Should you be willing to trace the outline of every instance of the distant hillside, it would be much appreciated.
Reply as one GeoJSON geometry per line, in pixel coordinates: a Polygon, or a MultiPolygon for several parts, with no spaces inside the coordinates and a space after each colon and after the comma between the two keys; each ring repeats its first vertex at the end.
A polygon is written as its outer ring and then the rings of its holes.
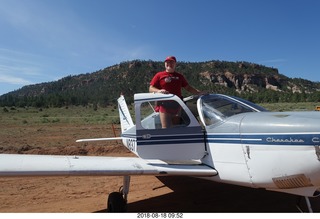
{"type": "MultiPolygon", "coordinates": [[[[126,99],[132,102],[134,93],[144,92],[148,92],[149,83],[155,73],[164,70],[164,62],[135,60],[122,63],[91,73],[68,76],[57,81],[25,86],[18,90],[0,96],[0,106],[18,106],[23,107],[27,106],[44,107],[59,107],[71,105],[85,105],[104,106],[115,103],[118,96],[122,93],[126,96],[126,99]]],[[[215,93],[223,93],[242,97],[254,102],[301,102],[305,101],[320,102],[320,83],[313,82],[299,78],[289,78],[279,73],[277,69],[264,66],[252,63],[244,62],[208,61],[206,62],[178,62],[177,71],[185,75],[191,85],[197,88],[215,93]]]]}

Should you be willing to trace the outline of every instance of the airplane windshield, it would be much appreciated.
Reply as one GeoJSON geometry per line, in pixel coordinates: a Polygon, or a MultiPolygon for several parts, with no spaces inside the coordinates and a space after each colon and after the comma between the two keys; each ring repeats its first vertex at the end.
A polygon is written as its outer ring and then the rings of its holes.
{"type": "Polygon", "coordinates": [[[221,95],[206,95],[201,97],[200,104],[202,121],[203,121],[206,126],[211,125],[223,120],[234,115],[250,112],[268,111],[263,108],[248,101],[244,100],[240,98],[232,97],[221,95]]]}

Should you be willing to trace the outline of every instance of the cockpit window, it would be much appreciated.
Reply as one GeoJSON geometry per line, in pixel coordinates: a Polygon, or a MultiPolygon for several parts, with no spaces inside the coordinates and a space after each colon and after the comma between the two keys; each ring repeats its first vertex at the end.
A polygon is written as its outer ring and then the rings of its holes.
{"type": "Polygon", "coordinates": [[[250,112],[255,112],[266,111],[265,109],[252,103],[248,101],[243,100],[239,98],[236,98],[219,95],[208,95],[202,97],[200,101],[200,106],[202,115],[200,116],[204,124],[207,126],[214,124],[220,121],[222,121],[231,116],[238,114],[250,112]]]}
{"type": "Polygon", "coordinates": [[[256,111],[264,112],[262,111],[268,111],[267,109],[263,108],[263,107],[253,103],[247,100],[236,97],[231,97],[237,100],[238,101],[242,102],[247,105],[251,107],[252,108],[256,109],[256,111]]]}
{"type": "Polygon", "coordinates": [[[143,102],[141,105],[140,110],[141,120],[141,124],[144,129],[160,129],[162,128],[162,124],[161,124],[159,111],[161,106],[166,108],[165,109],[169,112],[166,113],[169,113],[172,120],[172,124],[169,128],[187,127],[190,123],[190,119],[187,114],[180,105],[179,103],[173,100],[169,100],[171,101],[157,101],[143,102]]]}

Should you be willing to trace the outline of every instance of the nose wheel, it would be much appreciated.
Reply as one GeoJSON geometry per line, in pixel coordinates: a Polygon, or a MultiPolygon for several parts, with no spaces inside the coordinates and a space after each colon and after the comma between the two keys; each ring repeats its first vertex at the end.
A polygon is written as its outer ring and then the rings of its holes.
{"type": "Polygon", "coordinates": [[[120,187],[119,192],[113,192],[109,194],[107,202],[107,211],[110,212],[126,212],[127,210],[127,198],[129,191],[130,180],[130,176],[124,176],[123,181],[123,186],[120,187]]]}

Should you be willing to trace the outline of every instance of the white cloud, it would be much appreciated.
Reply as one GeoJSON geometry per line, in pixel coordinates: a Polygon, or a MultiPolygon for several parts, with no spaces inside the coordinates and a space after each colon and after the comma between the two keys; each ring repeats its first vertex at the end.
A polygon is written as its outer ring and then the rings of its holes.
{"type": "MultiPolygon", "coordinates": [[[[23,1],[18,3],[14,1],[4,1],[0,9],[0,18],[2,18],[25,37],[24,39],[29,38],[25,42],[35,43],[34,50],[39,49],[46,50],[47,54],[54,55],[57,57],[63,57],[63,59],[84,56],[88,57],[88,52],[90,57],[94,55],[100,56],[102,52],[109,56],[119,56],[127,58],[132,57],[139,58],[138,56],[145,54],[149,51],[143,51],[145,43],[137,42],[130,36],[128,37],[126,30],[120,27],[104,25],[103,19],[113,19],[106,14],[102,19],[96,20],[92,23],[88,21],[91,17],[81,11],[75,10],[71,3],[62,3],[64,2],[53,3],[49,1],[37,1],[25,2],[23,1]]],[[[137,25],[131,25],[131,29],[135,29],[137,25]]],[[[97,10],[95,7],[91,10],[97,10]]]]}
{"type": "MultiPolygon", "coordinates": [[[[155,50],[149,43],[140,40],[129,34],[132,29],[137,29],[133,24],[127,33],[122,26],[110,25],[104,20],[113,19],[106,13],[98,17],[99,19],[91,19],[95,14],[88,12],[78,11],[78,7],[74,7],[75,2],[57,1],[32,1],[0,0],[0,25],[4,34],[0,35],[0,82],[3,90],[2,83],[11,84],[19,84],[24,85],[44,82],[59,79],[67,75],[91,72],[125,61],[135,59],[149,59],[151,52],[155,50]]],[[[91,12],[98,9],[92,8],[91,12]]],[[[86,4],[91,6],[91,2],[86,4]]]]}
{"type": "Polygon", "coordinates": [[[7,75],[2,75],[0,72],[0,83],[4,83],[18,85],[26,85],[31,84],[33,83],[23,78],[21,78],[13,76],[7,75]]]}
{"type": "Polygon", "coordinates": [[[33,83],[33,80],[37,77],[41,77],[42,73],[41,74],[42,69],[41,65],[34,61],[38,57],[32,54],[24,53],[17,51],[1,48],[0,49],[0,82],[4,82],[4,83],[24,85],[33,83]]]}

